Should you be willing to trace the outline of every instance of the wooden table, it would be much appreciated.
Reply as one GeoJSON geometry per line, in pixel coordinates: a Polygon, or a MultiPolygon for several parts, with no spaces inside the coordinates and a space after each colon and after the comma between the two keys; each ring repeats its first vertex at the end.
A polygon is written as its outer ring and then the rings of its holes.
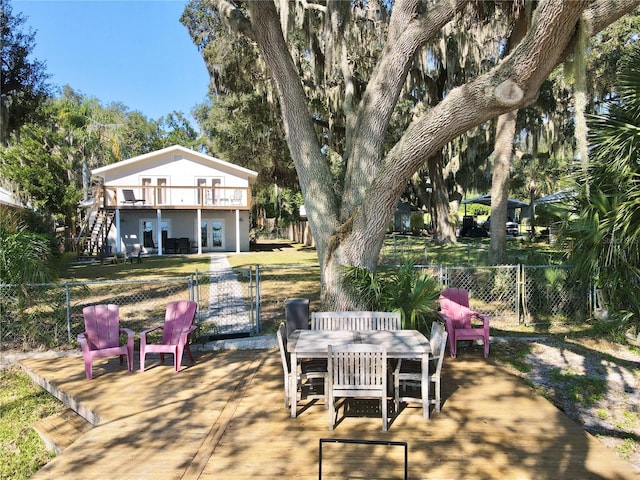
{"type": "MultiPolygon", "coordinates": [[[[429,379],[428,358],[432,350],[428,339],[423,334],[416,330],[364,330],[360,331],[346,330],[337,331],[321,330],[294,330],[288,341],[288,349],[291,356],[292,371],[297,368],[299,359],[327,358],[328,346],[355,343],[366,343],[382,345],[386,348],[388,358],[422,360],[422,379],[421,383],[423,407],[423,416],[428,419],[428,410],[429,404],[427,392],[429,379]]],[[[296,375],[291,375],[289,389],[291,412],[291,417],[296,418],[297,392],[297,382],[296,375]]]]}

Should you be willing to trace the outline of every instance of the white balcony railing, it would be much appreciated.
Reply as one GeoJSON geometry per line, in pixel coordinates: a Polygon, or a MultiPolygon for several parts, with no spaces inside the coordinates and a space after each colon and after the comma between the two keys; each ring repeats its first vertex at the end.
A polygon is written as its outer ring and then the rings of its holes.
{"type": "Polygon", "coordinates": [[[250,187],[210,187],[188,186],[141,186],[106,186],[101,189],[100,197],[100,204],[105,207],[110,208],[120,207],[125,208],[179,208],[234,209],[247,210],[251,205],[250,187]]]}

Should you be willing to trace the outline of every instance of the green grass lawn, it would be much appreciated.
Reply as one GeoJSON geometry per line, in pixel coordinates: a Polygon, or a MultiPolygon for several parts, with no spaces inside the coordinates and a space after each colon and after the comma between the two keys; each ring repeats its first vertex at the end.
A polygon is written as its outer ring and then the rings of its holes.
{"type": "MultiPolygon", "coordinates": [[[[460,238],[456,244],[448,245],[439,245],[426,238],[403,236],[387,237],[381,253],[381,263],[398,263],[398,259],[408,258],[417,264],[436,265],[440,264],[449,265],[464,265],[487,266],[490,240],[489,238],[460,238]]],[[[506,245],[506,264],[544,265],[557,265],[565,262],[565,252],[561,247],[552,245],[547,242],[531,242],[525,239],[513,238],[508,238],[506,245]]]]}
{"type": "Polygon", "coordinates": [[[68,263],[61,271],[59,277],[60,281],[70,281],[87,282],[101,280],[129,280],[151,278],[160,278],[183,277],[199,271],[206,271],[210,269],[210,257],[206,255],[173,255],[169,256],[159,256],[143,257],[142,263],[107,263],[103,264],[97,263],[75,264],[68,263]]]}
{"type": "MultiPolygon", "coordinates": [[[[154,256],[143,258],[143,263],[94,264],[67,264],[60,273],[60,280],[67,281],[126,280],[165,277],[181,277],[200,271],[207,271],[210,267],[210,257],[206,255],[184,255],[154,256]]],[[[381,253],[381,262],[391,264],[401,263],[408,258],[418,264],[473,265],[482,266],[487,265],[489,239],[462,239],[455,245],[438,245],[425,238],[404,236],[393,239],[387,239],[381,253]]],[[[232,268],[243,268],[257,265],[266,266],[289,265],[318,265],[317,249],[283,240],[264,240],[257,243],[250,252],[227,255],[232,268]]],[[[531,265],[562,264],[564,257],[564,251],[543,242],[532,242],[510,239],[507,243],[507,257],[512,264],[521,263],[531,265]]]]}
{"type": "Polygon", "coordinates": [[[63,410],[64,405],[37,385],[24,373],[17,367],[5,369],[0,369],[0,478],[16,480],[27,479],[36,472],[55,455],[47,450],[43,441],[31,427],[35,421],[63,410]]]}

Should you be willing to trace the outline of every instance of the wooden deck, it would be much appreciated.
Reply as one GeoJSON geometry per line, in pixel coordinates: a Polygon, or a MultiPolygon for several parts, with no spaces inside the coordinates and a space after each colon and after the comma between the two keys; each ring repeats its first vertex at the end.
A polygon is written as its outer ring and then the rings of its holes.
{"type": "MultiPolygon", "coordinates": [[[[404,408],[393,420],[388,432],[382,433],[380,414],[349,406],[348,416],[341,418],[333,432],[328,430],[328,414],[321,402],[300,409],[295,420],[284,407],[283,377],[278,350],[229,351],[196,353],[196,363],[175,374],[169,360],[164,367],[151,355],[148,370],[128,374],[115,358],[95,361],[93,381],[86,381],[81,357],[22,360],[22,367],[38,382],[95,425],[91,428],[73,428],[68,418],[51,422],[50,428],[61,430],[59,435],[70,437],[63,452],[31,478],[144,479],[318,479],[318,455],[320,438],[341,438],[408,442],[409,479],[640,479],[638,472],[516,377],[484,358],[478,351],[462,353],[456,361],[446,357],[443,369],[443,410],[424,421],[419,405],[404,408]]],[[[323,478],[402,478],[403,459],[400,447],[323,444],[323,478]]]]}

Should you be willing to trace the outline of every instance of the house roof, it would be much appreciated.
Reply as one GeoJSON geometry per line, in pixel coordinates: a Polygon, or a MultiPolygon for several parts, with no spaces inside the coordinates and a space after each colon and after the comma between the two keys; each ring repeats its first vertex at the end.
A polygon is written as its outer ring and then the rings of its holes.
{"type": "Polygon", "coordinates": [[[15,208],[25,208],[25,206],[20,200],[15,197],[13,193],[6,189],[0,186],[0,204],[3,205],[15,208]]]}
{"type": "Polygon", "coordinates": [[[116,170],[122,167],[130,165],[158,156],[164,155],[168,153],[181,153],[186,155],[193,156],[216,165],[237,171],[240,174],[246,175],[249,179],[253,179],[257,178],[257,172],[205,154],[187,148],[179,145],[174,145],[168,147],[141,155],[125,160],[101,167],[92,170],[92,174],[96,175],[100,175],[110,171],[116,170]]]}
{"type": "Polygon", "coordinates": [[[568,202],[574,199],[577,195],[574,189],[567,188],[559,191],[542,197],[533,201],[537,205],[555,203],[568,202]]]}

